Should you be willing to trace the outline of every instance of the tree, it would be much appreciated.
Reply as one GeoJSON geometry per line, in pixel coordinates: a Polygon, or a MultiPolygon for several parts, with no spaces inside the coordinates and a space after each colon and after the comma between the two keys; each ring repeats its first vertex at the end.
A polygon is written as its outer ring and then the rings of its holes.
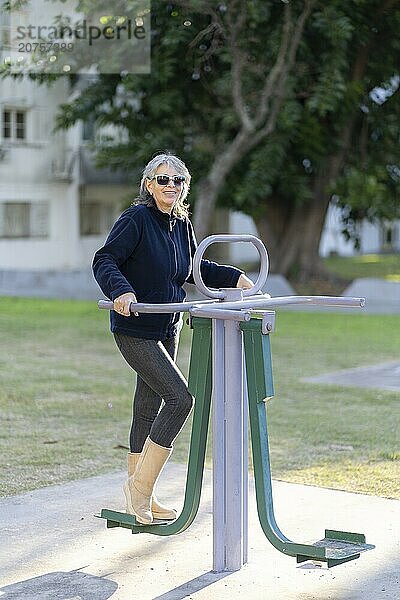
{"type": "Polygon", "coordinates": [[[254,218],[261,236],[269,247],[274,270],[284,273],[293,272],[305,277],[321,272],[318,249],[328,205],[333,196],[344,209],[344,230],[348,236],[357,239],[357,221],[364,217],[374,220],[383,218],[392,219],[400,217],[399,143],[400,135],[398,78],[392,76],[398,72],[398,27],[400,23],[399,2],[382,2],[331,2],[327,8],[316,7],[307,24],[303,44],[299,50],[296,91],[282,107],[275,132],[265,143],[256,148],[237,170],[249,174],[234,180],[228,177],[226,189],[234,190],[234,205],[254,218]]]}
{"type": "Polygon", "coordinates": [[[279,113],[293,85],[297,53],[307,19],[316,0],[306,0],[295,5],[285,1],[243,3],[237,0],[218,5],[208,0],[183,0],[173,4],[157,1],[152,4],[153,68],[156,77],[136,76],[100,77],[73,102],[64,105],[58,125],[66,128],[78,120],[94,116],[99,124],[111,123],[125,126],[131,135],[129,145],[100,148],[99,163],[118,167],[141,163],[156,149],[169,148],[176,150],[190,163],[194,172],[198,173],[196,189],[195,226],[200,239],[208,233],[215,204],[228,175],[240,161],[274,132],[279,113]]]}
{"type": "Polygon", "coordinates": [[[208,234],[215,201],[241,209],[254,217],[260,236],[269,248],[274,270],[284,273],[297,271],[306,276],[319,270],[318,247],[328,205],[334,194],[346,208],[348,234],[354,235],[353,220],[365,214],[371,218],[396,215],[398,207],[398,88],[393,77],[398,73],[400,0],[333,0],[329,3],[313,0],[300,2],[255,0],[247,3],[233,0],[218,4],[210,0],[178,0],[173,3],[156,0],[152,3],[152,75],[127,75],[99,76],[74,100],[63,105],[58,127],[68,127],[79,119],[94,119],[99,125],[112,123],[127,130],[129,141],[123,144],[107,143],[97,148],[99,164],[130,169],[146,162],[156,151],[168,149],[181,155],[194,173],[195,224],[199,239],[208,234]],[[373,102],[378,86],[392,90],[392,96],[382,103],[373,102]]]}
{"type": "Polygon", "coordinates": [[[399,77],[393,77],[384,87],[374,90],[362,108],[364,115],[360,128],[358,152],[353,152],[348,158],[342,174],[338,179],[334,189],[336,202],[343,208],[343,233],[359,247],[360,242],[358,225],[363,218],[372,222],[391,221],[400,218],[400,175],[399,154],[400,126],[399,77]]]}

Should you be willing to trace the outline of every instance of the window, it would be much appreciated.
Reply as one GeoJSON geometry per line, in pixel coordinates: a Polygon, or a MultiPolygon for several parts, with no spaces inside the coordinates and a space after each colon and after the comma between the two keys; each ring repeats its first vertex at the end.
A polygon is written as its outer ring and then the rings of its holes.
{"type": "Polygon", "coordinates": [[[6,202],[0,204],[0,238],[42,238],[48,236],[48,203],[44,202],[31,203],[27,202],[6,202]]]}
{"type": "Polygon", "coordinates": [[[80,204],[80,232],[81,236],[90,235],[100,235],[108,232],[113,224],[115,216],[115,209],[113,205],[97,201],[88,201],[82,200],[80,204]]]}
{"type": "Polygon", "coordinates": [[[17,111],[15,114],[16,121],[15,124],[15,134],[17,139],[25,139],[25,113],[23,112],[17,111]]]}
{"type": "Polygon", "coordinates": [[[26,112],[19,110],[3,109],[3,138],[6,140],[26,140],[26,112]]]}
{"type": "Polygon", "coordinates": [[[6,139],[11,138],[12,129],[11,128],[11,112],[5,110],[3,113],[3,137],[6,139]]]}

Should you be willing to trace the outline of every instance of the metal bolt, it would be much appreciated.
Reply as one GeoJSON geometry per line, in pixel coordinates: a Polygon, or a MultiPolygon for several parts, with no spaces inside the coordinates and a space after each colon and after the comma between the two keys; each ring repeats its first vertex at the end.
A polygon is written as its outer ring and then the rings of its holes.
{"type": "Polygon", "coordinates": [[[267,322],[266,325],[267,332],[268,331],[272,331],[273,326],[271,322],[267,322]]]}

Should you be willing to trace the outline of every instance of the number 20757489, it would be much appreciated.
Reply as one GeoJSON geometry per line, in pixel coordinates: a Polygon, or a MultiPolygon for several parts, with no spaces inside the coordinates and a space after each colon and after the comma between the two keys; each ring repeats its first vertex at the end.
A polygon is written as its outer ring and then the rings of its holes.
{"type": "Polygon", "coordinates": [[[74,49],[74,45],[72,42],[66,43],[47,43],[39,42],[35,43],[27,42],[18,42],[18,52],[23,53],[30,53],[34,52],[47,53],[52,51],[57,52],[72,52],[74,49]]]}

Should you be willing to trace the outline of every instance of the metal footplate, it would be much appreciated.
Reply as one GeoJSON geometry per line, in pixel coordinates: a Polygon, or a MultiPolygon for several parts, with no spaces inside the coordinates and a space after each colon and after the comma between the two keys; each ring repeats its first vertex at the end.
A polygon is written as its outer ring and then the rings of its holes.
{"type": "Polygon", "coordinates": [[[147,528],[152,528],[154,533],[154,528],[164,527],[167,525],[171,525],[172,521],[162,520],[154,520],[152,525],[143,525],[136,520],[135,516],[124,512],[115,511],[110,509],[102,509],[101,514],[96,516],[107,520],[106,528],[121,527],[131,529],[133,533],[147,532],[147,528]]]}
{"type": "Polygon", "coordinates": [[[107,520],[107,528],[119,527],[123,527],[131,529],[139,525],[134,516],[124,512],[115,511],[110,509],[102,509],[101,514],[96,516],[107,520]]]}
{"type": "Polygon", "coordinates": [[[375,548],[375,546],[370,544],[366,544],[365,534],[346,532],[331,530],[325,530],[325,538],[316,542],[308,547],[308,551],[296,554],[297,563],[308,561],[326,562],[329,568],[360,557],[360,553],[375,548]]]}

